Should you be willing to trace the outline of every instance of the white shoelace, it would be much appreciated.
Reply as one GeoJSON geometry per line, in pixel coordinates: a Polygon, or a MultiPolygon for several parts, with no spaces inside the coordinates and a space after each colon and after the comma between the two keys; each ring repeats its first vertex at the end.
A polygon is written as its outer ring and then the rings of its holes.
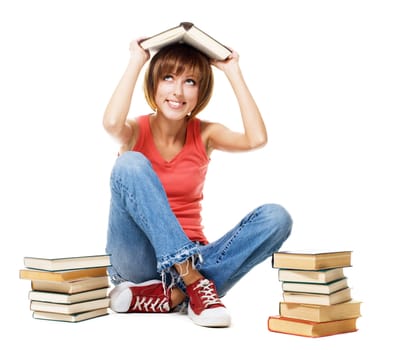
{"type": "Polygon", "coordinates": [[[133,311],[150,312],[166,312],[170,311],[170,307],[168,302],[167,299],[165,299],[150,297],[149,298],[145,296],[141,297],[137,296],[133,307],[132,308],[133,311]]]}
{"type": "Polygon", "coordinates": [[[213,283],[206,279],[202,279],[194,288],[194,290],[198,290],[198,293],[201,295],[202,301],[205,307],[207,307],[211,305],[220,304],[221,304],[221,301],[217,295],[215,291],[213,283]]]}

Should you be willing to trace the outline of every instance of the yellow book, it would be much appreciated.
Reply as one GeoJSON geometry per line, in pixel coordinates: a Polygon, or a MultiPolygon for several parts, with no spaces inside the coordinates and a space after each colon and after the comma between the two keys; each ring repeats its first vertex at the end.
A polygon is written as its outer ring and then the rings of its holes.
{"type": "Polygon", "coordinates": [[[359,301],[352,300],[347,302],[330,305],[307,304],[283,302],[280,302],[279,307],[279,314],[283,317],[299,319],[317,322],[325,322],[335,320],[361,317],[361,312],[360,308],[361,302],[359,301]]]}
{"type": "Polygon", "coordinates": [[[73,270],[57,271],[49,271],[30,269],[21,269],[19,275],[20,279],[36,280],[59,281],[71,281],[90,277],[94,277],[107,276],[107,267],[96,267],[98,268],[77,269],[73,270]]]}
{"type": "Polygon", "coordinates": [[[109,276],[101,276],[97,277],[82,278],[78,280],[68,281],[58,281],[36,280],[31,280],[31,289],[37,291],[55,292],[60,293],[71,294],[78,293],[101,288],[105,288],[109,287],[109,276]]]}

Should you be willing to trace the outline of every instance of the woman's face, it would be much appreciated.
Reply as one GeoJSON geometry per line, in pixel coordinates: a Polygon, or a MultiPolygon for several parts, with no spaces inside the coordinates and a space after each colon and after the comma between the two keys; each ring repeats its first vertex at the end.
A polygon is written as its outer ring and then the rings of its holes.
{"type": "Polygon", "coordinates": [[[198,99],[198,90],[199,90],[197,77],[190,71],[186,70],[182,73],[177,75],[174,73],[167,73],[158,83],[155,98],[156,105],[159,113],[163,114],[167,118],[173,120],[180,120],[186,117],[196,106],[198,99]]]}

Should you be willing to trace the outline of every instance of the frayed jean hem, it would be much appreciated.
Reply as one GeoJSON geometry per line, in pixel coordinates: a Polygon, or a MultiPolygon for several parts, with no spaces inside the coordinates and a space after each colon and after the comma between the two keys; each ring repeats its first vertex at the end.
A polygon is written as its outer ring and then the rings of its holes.
{"type": "Polygon", "coordinates": [[[187,244],[183,247],[173,254],[161,256],[157,258],[157,269],[158,273],[162,273],[164,271],[168,271],[173,265],[178,264],[184,262],[190,258],[194,256],[200,256],[200,251],[199,246],[195,243],[192,242],[187,244]]]}

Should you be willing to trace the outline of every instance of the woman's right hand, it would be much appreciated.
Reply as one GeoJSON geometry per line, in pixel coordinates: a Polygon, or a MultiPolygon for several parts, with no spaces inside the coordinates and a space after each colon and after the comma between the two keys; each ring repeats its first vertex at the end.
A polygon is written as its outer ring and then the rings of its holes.
{"type": "Polygon", "coordinates": [[[132,59],[135,59],[143,64],[144,64],[148,61],[150,57],[150,53],[148,50],[144,50],[141,46],[140,43],[144,38],[137,38],[139,39],[132,40],[130,43],[129,48],[130,54],[132,59]]]}

